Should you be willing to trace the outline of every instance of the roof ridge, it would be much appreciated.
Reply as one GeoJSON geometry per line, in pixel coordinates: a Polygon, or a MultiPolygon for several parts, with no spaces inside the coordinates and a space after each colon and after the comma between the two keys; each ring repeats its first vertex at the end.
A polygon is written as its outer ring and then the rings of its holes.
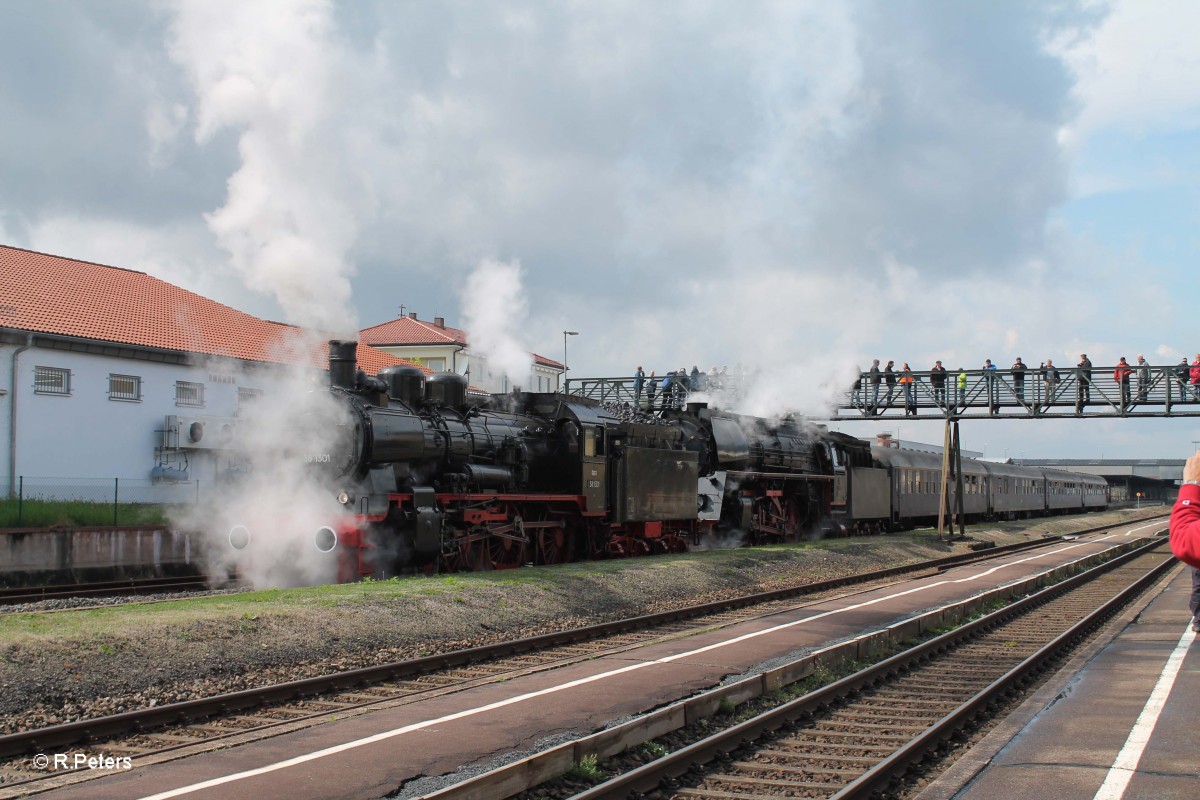
{"type": "Polygon", "coordinates": [[[141,270],[136,270],[88,260],[30,249],[6,244],[0,244],[0,248],[19,251],[27,253],[61,259],[78,263],[143,275],[153,278],[149,273],[141,270]]]}
{"type": "MultiPolygon", "coordinates": [[[[414,320],[408,318],[412,321],[424,326],[426,330],[444,337],[453,341],[453,337],[445,332],[449,329],[444,325],[440,327],[433,323],[418,319],[414,320]]],[[[454,330],[464,333],[466,332],[461,329],[454,328],[454,330]]]]}

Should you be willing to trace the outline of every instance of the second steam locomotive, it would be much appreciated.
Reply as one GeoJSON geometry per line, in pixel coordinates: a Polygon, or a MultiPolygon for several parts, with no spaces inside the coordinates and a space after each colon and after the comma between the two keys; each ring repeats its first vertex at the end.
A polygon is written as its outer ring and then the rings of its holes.
{"type": "MultiPolygon", "coordinates": [[[[356,342],[332,341],[329,346],[330,396],[339,410],[331,446],[314,460],[345,512],[316,532],[316,547],[339,559],[339,581],[425,569],[474,570],[685,550],[714,536],[758,543],[832,534],[878,532],[929,521],[939,513],[941,457],[870,446],[867,442],[794,419],[768,420],[719,411],[698,403],[652,416],[564,394],[518,392],[481,399],[469,397],[464,377],[449,372],[427,376],[415,367],[389,367],[370,378],[356,368],[356,342]]],[[[964,510],[971,517],[1009,516],[1097,509],[1107,505],[1107,484],[1100,478],[963,459],[964,510]]]]}

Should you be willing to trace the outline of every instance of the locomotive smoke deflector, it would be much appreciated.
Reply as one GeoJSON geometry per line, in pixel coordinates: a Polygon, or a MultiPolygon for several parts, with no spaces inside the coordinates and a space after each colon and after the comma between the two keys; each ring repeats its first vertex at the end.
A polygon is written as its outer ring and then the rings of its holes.
{"type": "Polygon", "coordinates": [[[355,387],[357,364],[356,359],[357,341],[347,341],[331,340],[328,344],[330,385],[352,391],[355,387]]]}

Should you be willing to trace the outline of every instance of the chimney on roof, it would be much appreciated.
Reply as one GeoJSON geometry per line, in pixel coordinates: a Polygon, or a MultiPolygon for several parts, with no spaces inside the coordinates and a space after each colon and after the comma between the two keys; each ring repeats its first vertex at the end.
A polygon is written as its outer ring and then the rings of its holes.
{"type": "Polygon", "coordinates": [[[445,328],[445,321],[444,317],[435,317],[434,322],[435,326],[439,328],[445,328]]]}
{"type": "Polygon", "coordinates": [[[417,312],[410,312],[409,311],[408,318],[413,320],[417,320],[417,312]]]}

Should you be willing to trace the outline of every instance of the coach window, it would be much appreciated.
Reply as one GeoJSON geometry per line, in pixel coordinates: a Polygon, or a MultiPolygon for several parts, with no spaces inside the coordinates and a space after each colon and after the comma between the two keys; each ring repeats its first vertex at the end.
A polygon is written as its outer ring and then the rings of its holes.
{"type": "Polygon", "coordinates": [[[142,398],[141,393],[141,380],[139,376],[110,374],[108,380],[108,395],[110,400],[121,401],[140,402],[142,398]]]}
{"type": "Polygon", "coordinates": [[[584,457],[594,457],[596,454],[596,430],[590,426],[584,427],[584,457]]]}
{"type": "Polygon", "coordinates": [[[204,407],[204,384],[200,383],[184,381],[176,381],[176,405],[190,407],[204,407]]]}
{"type": "Polygon", "coordinates": [[[39,366],[35,366],[35,394],[62,395],[66,396],[71,394],[71,370],[65,369],[39,366]]]}

